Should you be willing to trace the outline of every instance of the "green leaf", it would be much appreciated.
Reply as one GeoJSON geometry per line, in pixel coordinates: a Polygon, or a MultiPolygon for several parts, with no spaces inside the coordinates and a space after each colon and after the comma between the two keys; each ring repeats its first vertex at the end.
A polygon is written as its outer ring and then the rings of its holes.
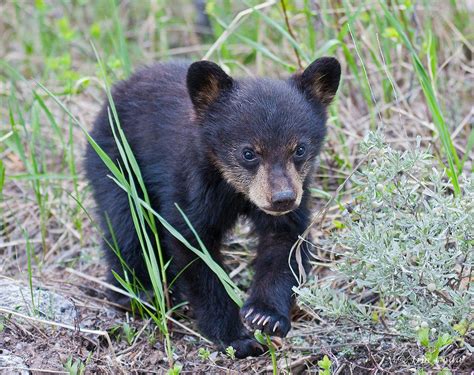
{"type": "Polygon", "coordinates": [[[317,363],[320,368],[324,370],[330,370],[332,363],[332,362],[328,357],[327,355],[324,355],[323,359],[318,361],[318,363],[317,363]]]}
{"type": "Polygon", "coordinates": [[[226,352],[227,356],[233,360],[235,360],[236,357],[235,356],[236,350],[231,346],[229,346],[226,348],[226,352]]]}
{"type": "Polygon", "coordinates": [[[255,339],[261,344],[265,345],[266,344],[266,340],[261,330],[256,329],[258,330],[255,330],[254,335],[255,339]]]}
{"type": "Polygon", "coordinates": [[[418,342],[424,347],[427,348],[429,348],[430,344],[429,335],[429,328],[427,327],[423,328],[420,328],[417,333],[418,342]]]}
{"type": "Polygon", "coordinates": [[[435,344],[435,347],[440,349],[440,350],[444,348],[445,346],[450,345],[453,341],[453,340],[452,336],[448,333],[444,333],[443,335],[439,336],[435,344]]]}
{"type": "Polygon", "coordinates": [[[382,34],[383,37],[391,39],[396,42],[400,40],[400,38],[399,34],[395,28],[391,27],[387,27],[382,34]]]}

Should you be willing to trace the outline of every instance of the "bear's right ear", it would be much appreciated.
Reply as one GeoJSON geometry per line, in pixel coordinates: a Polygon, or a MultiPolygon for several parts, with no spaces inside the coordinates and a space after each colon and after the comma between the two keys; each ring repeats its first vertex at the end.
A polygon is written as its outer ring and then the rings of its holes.
{"type": "Polygon", "coordinates": [[[191,64],[187,73],[187,87],[192,102],[198,115],[205,111],[219,96],[224,90],[229,90],[233,85],[233,79],[225,73],[218,65],[212,62],[203,60],[191,64]]]}

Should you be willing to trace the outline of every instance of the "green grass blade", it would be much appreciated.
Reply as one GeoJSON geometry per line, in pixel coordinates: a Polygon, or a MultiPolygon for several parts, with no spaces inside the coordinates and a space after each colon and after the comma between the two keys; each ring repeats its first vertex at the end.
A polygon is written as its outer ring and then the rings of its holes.
{"type": "Polygon", "coordinates": [[[403,27],[397,19],[392,15],[387,6],[383,1],[379,1],[384,11],[385,16],[388,21],[397,31],[406,48],[408,49],[412,58],[414,68],[422,88],[429,109],[433,117],[433,121],[438,131],[448,162],[449,167],[447,172],[453,185],[454,191],[457,196],[461,194],[458,178],[458,171],[461,170],[461,164],[453,144],[449,130],[442,114],[440,106],[436,98],[433,86],[431,80],[416,51],[405,32],[403,27]]]}

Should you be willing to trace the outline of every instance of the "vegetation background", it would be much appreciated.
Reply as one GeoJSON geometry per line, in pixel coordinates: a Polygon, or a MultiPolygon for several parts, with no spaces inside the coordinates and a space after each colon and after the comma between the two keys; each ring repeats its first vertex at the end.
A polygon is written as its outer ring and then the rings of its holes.
{"type": "MultiPolygon", "coordinates": [[[[0,352],[18,354],[35,373],[58,371],[67,373],[202,372],[360,373],[427,372],[466,373],[473,369],[472,264],[474,229],[473,99],[474,5],[472,1],[374,0],[199,1],[35,0],[2,0],[0,8],[0,279],[13,279],[67,296],[80,312],[76,325],[96,333],[55,328],[34,318],[49,316],[35,310],[33,297],[29,320],[15,318],[15,305],[0,311],[0,352]],[[300,309],[295,316],[294,328],[281,347],[260,359],[232,360],[232,351],[221,355],[195,332],[184,308],[172,315],[163,298],[148,306],[139,302],[132,313],[119,308],[105,298],[107,287],[99,283],[105,272],[98,244],[101,237],[91,215],[94,206],[81,170],[81,160],[91,124],[104,98],[104,87],[128,76],[135,68],[158,60],[207,58],[216,61],[233,75],[264,75],[283,78],[322,55],[336,55],[343,64],[343,75],[339,93],[330,111],[329,134],[313,186],[315,223],[309,230],[315,243],[312,281],[297,291],[300,309]]],[[[251,228],[244,220],[225,242],[231,281],[245,291],[251,275],[250,264],[255,243],[251,228]]]]}

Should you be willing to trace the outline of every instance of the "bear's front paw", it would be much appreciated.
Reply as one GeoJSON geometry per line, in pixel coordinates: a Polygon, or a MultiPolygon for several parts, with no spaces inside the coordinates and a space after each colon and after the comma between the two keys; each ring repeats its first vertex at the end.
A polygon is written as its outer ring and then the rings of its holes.
{"type": "Polygon", "coordinates": [[[258,329],[265,333],[275,336],[285,337],[291,327],[290,318],[281,314],[275,309],[262,303],[246,303],[240,312],[242,318],[248,326],[254,330],[258,329]]]}
{"type": "Polygon", "coordinates": [[[235,356],[240,359],[245,358],[249,356],[254,357],[262,355],[267,349],[267,347],[258,343],[254,338],[248,337],[244,337],[246,338],[241,338],[233,341],[228,345],[231,346],[235,349],[235,356]]]}

